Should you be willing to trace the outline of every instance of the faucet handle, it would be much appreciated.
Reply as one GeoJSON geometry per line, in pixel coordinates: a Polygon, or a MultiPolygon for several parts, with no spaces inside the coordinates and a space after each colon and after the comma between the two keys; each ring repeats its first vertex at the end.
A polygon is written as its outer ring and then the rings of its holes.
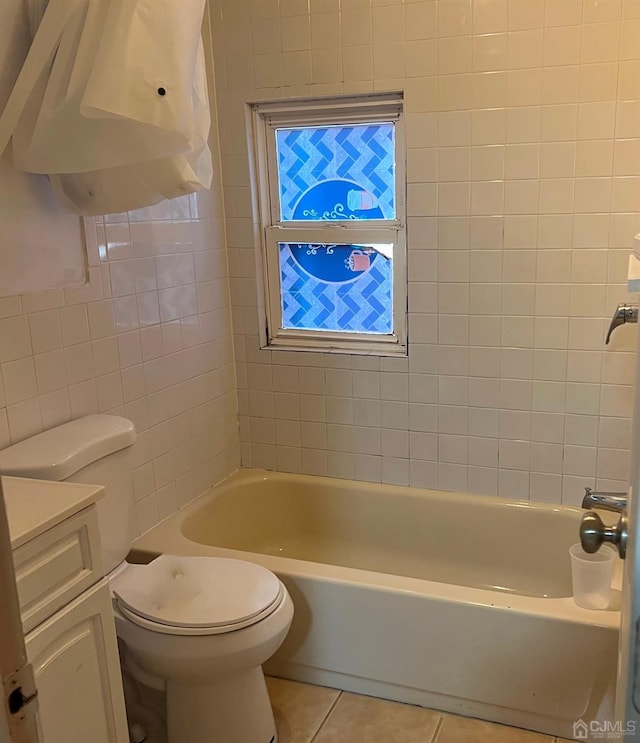
{"type": "Polygon", "coordinates": [[[627,323],[638,323],[639,315],[639,310],[638,305],[630,304],[619,304],[614,314],[606,337],[605,344],[609,344],[611,336],[614,330],[621,325],[627,323]]]}

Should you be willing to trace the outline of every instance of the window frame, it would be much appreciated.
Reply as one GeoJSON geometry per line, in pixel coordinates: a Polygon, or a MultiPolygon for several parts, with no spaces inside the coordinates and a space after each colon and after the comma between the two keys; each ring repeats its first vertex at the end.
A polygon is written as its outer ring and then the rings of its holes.
{"type": "Polygon", "coordinates": [[[401,92],[315,99],[295,99],[253,103],[247,104],[247,127],[249,134],[250,167],[255,218],[257,279],[260,347],[270,349],[393,356],[407,356],[406,171],[403,99],[401,92]],[[281,220],[275,130],[281,128],[338,126],[394,122],[395,160],[395,219],[326,221],[316,220],[281,220]],[[365,333],[283,328],[279,243],[306,244],[393,244],[392,270],[393,282],[393,329],[391,334],[365,333]]]}

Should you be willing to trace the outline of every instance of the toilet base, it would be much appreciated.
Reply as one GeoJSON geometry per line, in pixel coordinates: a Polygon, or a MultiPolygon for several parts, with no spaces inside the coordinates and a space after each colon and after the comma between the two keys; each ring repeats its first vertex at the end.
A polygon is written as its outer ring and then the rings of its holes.
{"type": "Polygon", "coordinates": [[[260,666],[226,678],[218,683],[201,685],[167,682],[167,721],[168,743],[277,743],[277,734],[272,709],[262,669],[260,666]]]}

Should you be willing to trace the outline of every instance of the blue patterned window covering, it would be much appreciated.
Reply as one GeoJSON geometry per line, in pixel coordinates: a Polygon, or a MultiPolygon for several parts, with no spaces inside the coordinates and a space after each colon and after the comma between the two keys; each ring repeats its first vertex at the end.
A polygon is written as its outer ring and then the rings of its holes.
{"type": "Polygon", "coordinates": [[[396,220],[395,124],[389,122],[346,125],[280,128],[275,131],[280,209],[280,221],[369,220],[396,220]]]}
{"type": "Polygon", "coordinates": [[[282,323],[284,329],[380,334],[393,333],[393,275],[391,254],[392,246],[376,246],[385,252],[379,252],[370,245],[323,245],[278,243],[280,264],[282,323]]]}
{"type": "MultiPolygon", "coordinates": [[[[396,220],[395,124],[388,122],[358,124],[279,128],[275,130],[280,218],[282,222],[369,220],[396,220]]],[[[393,291],[392,244],[383,254],[372,247],[352,244],[313,245],[312,244],[278,243],[281,287],[282,327],[286,329],[391,335],[393,331],[393,291]]]]}

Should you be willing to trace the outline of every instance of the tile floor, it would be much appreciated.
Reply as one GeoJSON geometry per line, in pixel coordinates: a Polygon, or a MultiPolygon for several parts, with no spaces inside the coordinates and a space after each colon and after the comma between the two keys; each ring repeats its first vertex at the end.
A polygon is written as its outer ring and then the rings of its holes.
{"type": "Polygon", "coordinates": [[[273,705],[280,743],[570,743],[564,740],[524,730],[389,701],[271,677],[267,682],[273,705]]]}

